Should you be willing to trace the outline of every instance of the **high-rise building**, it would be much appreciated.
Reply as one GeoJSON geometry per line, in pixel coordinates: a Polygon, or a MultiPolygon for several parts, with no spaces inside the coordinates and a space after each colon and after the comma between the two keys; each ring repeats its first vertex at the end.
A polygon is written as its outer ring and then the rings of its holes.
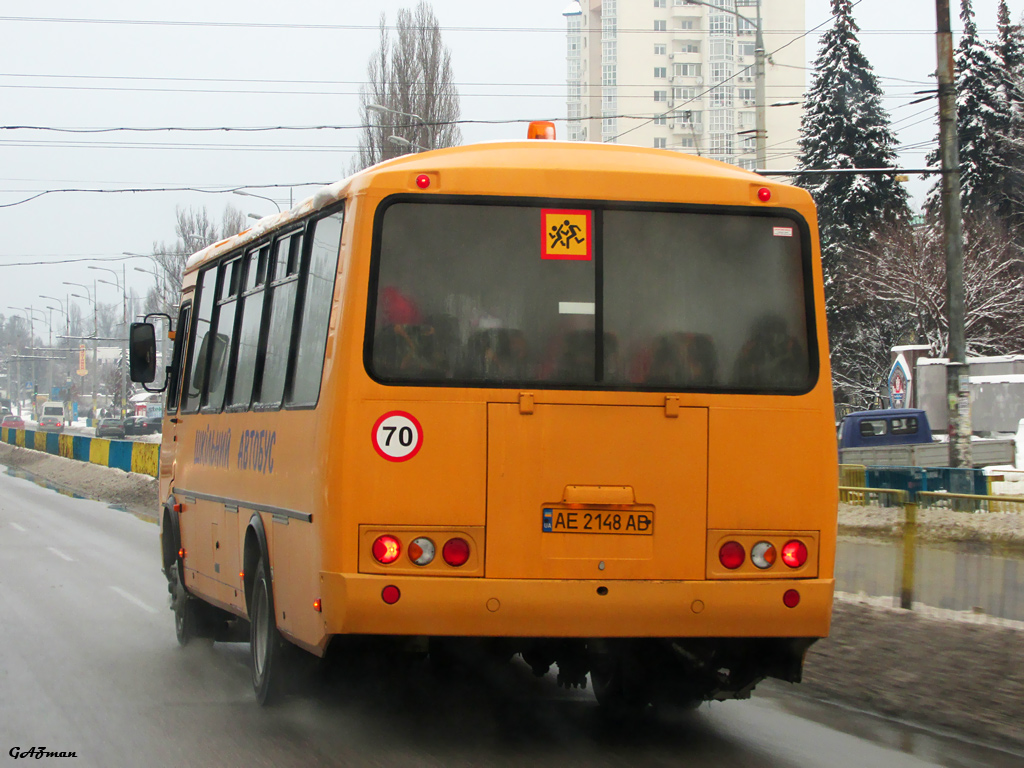
{"type": "Polygon", "coordinates": [[[573,0],[564,12],[567,22],[568,138],[572,140],[620,143],[671,149],[710,157],[750,169],[761,167],[757,158],[758,112],[763,110],[765,168],[784,169],[793,167],[800,122],[800,101],[805,90],[804,0],[573,0]],[[759,103],[756,73],[757,24],[760,20],[765,52],[764,103],[759,103]]]}

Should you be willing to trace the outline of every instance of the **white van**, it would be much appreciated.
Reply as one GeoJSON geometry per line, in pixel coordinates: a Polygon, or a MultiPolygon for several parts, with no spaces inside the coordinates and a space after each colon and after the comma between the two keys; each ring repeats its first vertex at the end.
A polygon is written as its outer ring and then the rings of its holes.
{"type": "Polygon", "coordinates": [[[66,415],[64,406],[61,402],[47,401],[43,406],[41,415],[38,423],[40,430],[61,432],[64,426],[66,415]]]}

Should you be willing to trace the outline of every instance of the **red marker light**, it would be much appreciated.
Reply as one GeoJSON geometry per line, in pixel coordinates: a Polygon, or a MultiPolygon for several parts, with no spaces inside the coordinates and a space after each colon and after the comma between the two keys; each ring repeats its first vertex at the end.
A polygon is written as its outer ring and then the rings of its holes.
{"type": "Polygon", "coordinates": [[[806,563],[808,555],[807,547],[800,540],[791,540],[784,545],[781,552],[781,558],[786,565],[792,568],[798,568],[806,563]]]}
{"type": "Polygon", "coordinates": [[[416,181],[417,186],[422,189],[425,189],[429,187],[431,182],[430,177],[426,174],[421,174],[417,176],[416,181]]]}
{"type": "Polygon", "coordinates": [[[768,202],[771,198],[771,193],[770,189],[766,188],[760,188],[757,193],[758,199],[762,202],[768,202]]]}
{"type": "Polygon", "coordinates": [[[393,585],[388,585],[383,588],[381,595],[384,602],[389,605],[395,604],[399,599],[401,595],[399,588],[393,585]]]}
{"type": "Polygon", "coordinates": [[[374,558],[380,563],[386,565],[393,563],[398,559],[401,551],[401,546],[399,541],[395,537],[388,535],[382,535],[375,540],[372,546],[372,553],[374,558]]]}
{"type": "Polygon", "coordinates": [[[720,547],[719,556],[721,564],[728,569],[733,570],[741,566],[745,559],[745,551],[740,543],[733,541],[729,541],[720,547]]]}
{"type": "Polygon", "coordinates": [[[186,559],[185,558],[187,554],[186,550],[184,548],[180,548],[178,554],[179,558],[184,559],[186,559]]]}
{"type": "Polygon", "coordinates": [[[315,611],[317,612],[321,612],[322,610],[322,605],[321,600],[318,598],[314,600],[313,606],[315,611]]]}
{"type": "Polygon", "coordinates": [[[469,559],[470,550],[468,542],[461,538],[454,538],[447,541],[444,546],[442,552],[443,558],[447,564],[454,567],[458,567],[464,565],[469,559]]]}
{"type": "Polygon", "coordinates": [[[794,608],[800,603],[800,596],[797,590],[791,589],[784,592],[783,599],[784,605],[789,608],[794,608]]]}

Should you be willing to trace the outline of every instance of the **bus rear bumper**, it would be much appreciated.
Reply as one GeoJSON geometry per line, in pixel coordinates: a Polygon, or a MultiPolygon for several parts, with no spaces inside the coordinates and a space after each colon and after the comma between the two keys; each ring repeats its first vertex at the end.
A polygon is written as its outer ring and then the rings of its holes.
{"type": "Polygon", "coordinates": [[[572,581],[390,576],[321,572],[321,608],[327,634],[367,634],[496,637],[822,637],[829,634],[834,579],[685,581],[572,581]],[[397,587],[401,597],[391,605],[383,601],[385,587],[397,587]],[[788,590],[797,590],[800,602],[791,609],[782,599],[788,590]]]}

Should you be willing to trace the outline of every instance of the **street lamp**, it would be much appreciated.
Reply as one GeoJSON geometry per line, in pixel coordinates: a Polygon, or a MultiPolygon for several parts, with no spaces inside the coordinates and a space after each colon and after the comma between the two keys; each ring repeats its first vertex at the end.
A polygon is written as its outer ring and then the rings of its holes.
{"type": "Polygon", "coordinates": [[[418,121],[420,126],[426,130],[428,140],[427,143],[429,149],[435,146],[433,131],[423,118],[414,113],[400,111],[385,107],[378,104],[367,104],[365,108],[368,111],[380,114],[392,114],[412,118],[418,121]]]}
{"type": "Polygon", "coordinates": [[[422,146],[397,135],[390,135],[387,140],[394,145],[409,149],[414,149],[418,151],[426,151],[426,148],[422,147],[422,146]]]}
{"type": "Polygon", "coordinates": [[[87,285],[75,282],[66,281],[62,281],[62,284],[76,286],[82,288],[86,291],[87,296],[82,296],[78,294],[71,294],[71,296],[88,300],[93,306],[94,321],[92,334],[93,340],[93,382],[91,408],[91,418],[95,420],[95,416],[97,395],[98,373],[98,343],[97,339],[98,335],[98,325],[97,304],[93,296],[95,289],[95,284],[92,293],[87,285]]]}
{"type": "Polygon", "coordinates": [[[764,169],[766,164],[767,133],[766,126],[765,63],[765,50],[763,41],[761,11],[761,0],[756,0],[756,20],[752,20],[732,9],[701,0],[690,0],[691,3],[708,7],[722,12],[731,14],[739,19],[755,26],[756,31],[755,42],[755,100],[756,122],[756,164],[759,169],[764,169]]]}
{"type": "MultiPolygon", "coordinates": [[[[35,346],[34,333],[34,313],[39,312],[45,323],[46,317],[40,310],[36,310],[32,307],[19,307],[9,306],[9,309],[25,312],[29,327],[29,352],[35,346]]],[[[32,370],[31,375],[36,387],[38,385],[38,372],[36,369],[36,361],[32,358],[32,370]]],[[[20,411],[20,400],[23,393],[19,389],[19,413],[20,411]]],[[[35,410],[35,403],[33,400],[33,415],[35,410]]],[[[22,384],[19,380],[19,386],[22,384]]]]}
{"type": "Polygon", "coordinates": [[[233,194],[262,199],[270,202],[275,205],[279,213],[281,212],[281,207],[276,201],[269,197],[264,196],[240,190],[233,190],[233,194]]]}
{"type": "Polygon", "coordinates": [[[123,305],[123,323],[121,343],[122,349],[121,366],[121,408],[120,417],[124,418],[127,406],[127,349],[128,315],[126,285],[125,267],[122,263],[122,280],[118,283],[116,270],[93,265],[89,265],[87,269],[106,271],[115,276],[115,283],[103,280],[97,282],[115,286],[122,293],[123,305]]]}

